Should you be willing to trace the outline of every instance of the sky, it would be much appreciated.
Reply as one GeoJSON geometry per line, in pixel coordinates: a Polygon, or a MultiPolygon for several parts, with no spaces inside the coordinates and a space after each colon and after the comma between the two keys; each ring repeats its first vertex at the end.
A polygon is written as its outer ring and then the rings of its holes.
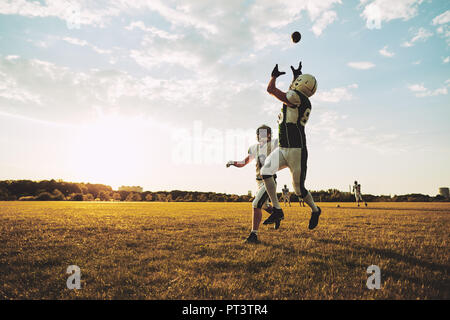
{"type": "MultiPolygon", "coordinates": [[[[168,190],[192,190],[244,194],[256,188],[254,162],[243,168],[225,168],[226,161],[245,159],[249,145],[256,143],[255,130],[260,124],[268,124],[277,134],[277,116],[282,105],[265,91],[275,63],[287,74],[277,79],[277,87],[285,91],[293,78],[289,67],[302,61],[304,73],[314,74],[318,82],[317,93],[311,98],[312,112],[306,127],[309,154],[306,187],[311,190],[337,189],[347,191],[355,179],[361,183],[363,193],[391,195],[413,193],[438,194],[438,187],[450,186],[450,98],[450,2],[443,0],[393,0],[217,1],[123,0],[101,1],[48,1],[0,0],[0,179],[60,179],[76,182],[104,183],[116,188],[122,185],[138,185],[149,191],[168,190]],[[302,40],[295,45],[289,38],[293,30],[302,33],[302,40]]],[[[292,186],[289,170],[279,172],[278,184],[292,186]]]]}

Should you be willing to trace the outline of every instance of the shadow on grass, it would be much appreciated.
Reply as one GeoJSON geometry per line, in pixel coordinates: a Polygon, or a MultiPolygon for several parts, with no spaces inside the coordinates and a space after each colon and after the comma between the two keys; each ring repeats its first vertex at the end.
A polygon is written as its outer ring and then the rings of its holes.
{"type": "Polygon", "coordinates": [[[450,269],[450,265],[439,264],[430,262],[410,256],[406,256],[389,249],[378,248],[374,248],[369,246],[357,245],[350,242],[340,241],[329,239],[314,239],[317,241],[322,243],[329,244],[343,245],[349,248],[351,248],[367,253],[371,253],[379,255],[385,258],[392,259],[408,264],[426,268],[435,271],[444,272],[442,273],[447,274],[449,269],[450,269]]]}
{"type": "Polygon", "coordinates": [[[423,212],[424,211],[437,212],[441,212],[450,213],[450,210],[446,209],[438,209],[432,208],[434,209],[428,208],[410,208],[390,207],[372,207],[368,206],[370,207],[342,207],[339,209],[352,210],[362,210],[371,211],[375,210],[382,211],[419,211],[423,212]]]}

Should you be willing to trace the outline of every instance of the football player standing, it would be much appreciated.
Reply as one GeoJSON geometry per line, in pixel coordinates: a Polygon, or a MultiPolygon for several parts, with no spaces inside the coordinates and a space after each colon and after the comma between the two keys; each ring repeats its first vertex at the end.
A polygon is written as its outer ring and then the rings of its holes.
{"type": "Polygon", "coordinates": [[[360,202],[364,202],[366,207],[367,207],[367,202],[364,201],[362,197],[361,190],[361,185],[356,181],[354,181],[353,190],[353,191],[355,195],[355,199],[357,203],[357,206],[360,207],[360,202]]]}
{"type": "Polygon", "coordinates": [[[284,185],[284,188],[282,190],[282,194],[284,205],[286,208],[286,204],[287,200],[289,202],[289,206],[291,206],[290,195],[289,188],[287,188],[287,185],[284,185]]]}
{"type": "MultiPolygon", "coordinates": [[[[242,161],[229,161],[226,165],[226,167],[235,166],[239,168],[244,167],[254,159],[256,162],[256,180],[258,188],[254,199],[252,203],[253,210],[252,229],[250,234],[246,241],[248,243],[259,243],[257,235],[260,223],[262,219],[262,209],[272,214],[272,208],[268,203],[269,197],[266,191],[265,186],[260,171],[265,162],[266,158],[278,147],[278,139],[272,140],[272,136],[271,127],[262,124],[256,131],[258,143],[250,147],[248,151],[248,156],[242,161]]],[[[280,224],[278,221],[275,225],[275,229],[279,228],[280,224]]]]}

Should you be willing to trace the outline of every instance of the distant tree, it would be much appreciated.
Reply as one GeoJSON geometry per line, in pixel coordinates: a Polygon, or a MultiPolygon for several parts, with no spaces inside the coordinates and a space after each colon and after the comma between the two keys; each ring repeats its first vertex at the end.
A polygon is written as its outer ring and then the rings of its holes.
{"type": "Polygon", "coordinates": [[[133,194],[134,196],[133,192],[130,192],[126,198],[125,201],[133,201],[133,194]]]}
{"type": "Polygon", "coordinates": [[[53,200],[52,195],[50,193],[46,192],[43,192],[39,194],[36,198],[37,201],[49,201],[53,200]]]}
{"type": "Polygon", "coordinates": [[[165,202],[166,200],[166,195],[162,193],[157,193],[156,196],[156,201],[165,202]]]}
{"type": "Polygon", "coordinates": [[[153,199],[153,197],[151,193],[150,193],[146,195],[145,198],[146,201],[152,201],[153,199]]]}
{"type": "Polygon", "coordinates": [[[100,191],[98,196],[101,201],[110,201],[111,197],[110,192],[108,191],[101,190],[103,191],[100,191]]]}
{"type": "Polygon", "coordinates": [[[126,201],[142,201],[142,198],[140,194],[138,193],[136,193],[130,192],[126,199],[126,201]]]}
{"type": "Polygon", "coordinates": [[[8,191],[2,188],[0,188],[0,201],[4,201],[8,200],[9,196],[8,191]]]}
{"type": "Polygon", "coordinates": [[[83,195],[80,193],[78,193],[74,194],[76,193],[72,194],[71,193],[70,200],[75,201],[83,201],[83,195]]]}
{"type": "Polygon", "coordinates": [[[115,192],[112,197],[114,201],[121,201],[121,195],[119,193],[115,192]]]}
{"type": "Polygon", "coordinates": [[[88,193],[84,195],[83,196],[83,201],[94,201],[94,196],[92,194],[88,193]]]}
{"type": "Polygon", "coordinates": [[[60,201],[64,201],[65,199],[65,197],[61,191],[57,189],[54,189],[53,194],[52,192],[52,197],[53,199],[51,200],[60,201]]]}

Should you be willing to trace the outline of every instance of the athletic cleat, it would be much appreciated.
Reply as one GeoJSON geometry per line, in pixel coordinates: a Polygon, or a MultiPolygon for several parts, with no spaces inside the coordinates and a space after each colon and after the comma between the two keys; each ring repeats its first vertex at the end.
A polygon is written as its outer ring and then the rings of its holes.
{"type": "Polygon", "coordinates": [[[282,209],[273,208],[273,213],[262,223],[265,225],[276,223],[276,222],[284,219],[284,214],[282,210],[282,209]]]}
{"type": "Polygon", "coordinates": [[[318,224],[319,220],[319,217],[321,213],[321,209],[322,208],[318,207],[319,211],[317,212],[313,212],[311,213],[311,217],[309,223],[309,229],[311,230],[315,228],[318,224]]]}
{"type": "Polygon", "coordinates": [[[281,223],[281,219],[279,220],[277,220],[274,225],[274,229],[277,230],[279,229],[281,223]]]}
{"type": "Polygon", "coordinates": [[[273,212],[273,207],[270,206],[270,207],[265,208],[264,210],[270,214],[274,213],[273,212]]]}
{"type": "Polygon", "coordinates": [[[252,234],[251,232],[249,236],[245,241],[245,243],[257,244],[260,243],[260,242],[257,237],[257,234],[252,232],[252,234]]]}
{"type": "Polygon", "coordinates": [[[368,206],[366,202],[365,205],[366,208],[368,206]]]}

